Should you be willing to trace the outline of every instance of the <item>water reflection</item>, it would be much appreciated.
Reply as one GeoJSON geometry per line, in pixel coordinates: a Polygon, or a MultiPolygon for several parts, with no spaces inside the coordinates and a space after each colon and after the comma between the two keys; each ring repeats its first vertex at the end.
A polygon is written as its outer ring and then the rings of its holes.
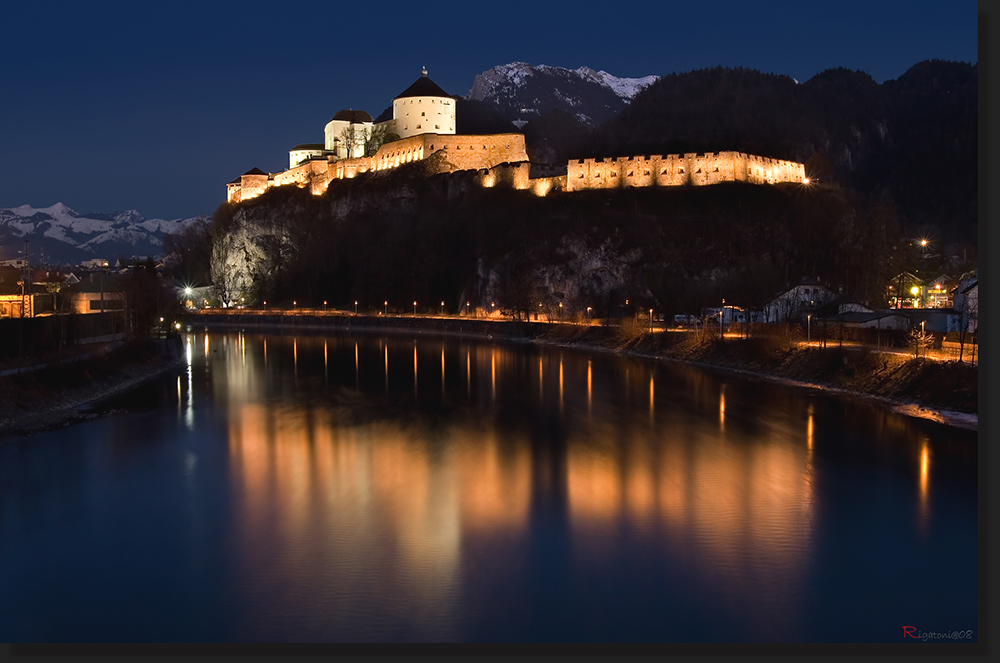
{"type": "Polygon", "coordinates": [[[914,610],[924,623],[975,616],[975,446],[968,437],[920,425],[879,408],[734,379],[683,366],[650,364],[617,357],[460,341],[235,332],[185,337],[186,368],[157,387],[164,406],[101,418],[79,439],[32,443],[49,456],[0,452],[0,634],[45,634],[47,629],[3,631],[31,615],[81,624],[80,609],[23,611],[22,606],[59,592],[67,578],[96,578],[88,595],[102,640],[129,639],[117,626],[139,613],[147,624],[177,624],[180,615],[194,615],[183,629],[150,633],[150,638],[325,641],[448,640],[768,641],[772,640],[867,641],[899,637],[895,615],[914,610]],[[921,568],[947,569],[947,578],[930,589],[903,576],[921,568]],[[61,565],[50,553],[53,543],[86,551],[61,565]],[[137,559],[135,573],[118,582],[120,560],[137,559]],[[71,459],[52,476],[38,470],[61,458],[71,459]]]}
{"type": "MultiPolygon", "coordinates": [[[[454,410],[443,428],[408,416],[405,424],[383,410],[366,393],[362,358],[367,342],[271,337],[271,358],[280,364],[283,347],[290,345],[293,375],[311,385],[310,353],[322,346],[323,381],[356,395],[322,398],[310,389],[296,397],[257,376],[253,337],[220,338],[221,347],[236,343],[242,361],[226,363],[230,455],[244,509],[240,531],[248,544],[276,537],[286,543],[268,573],[293,576],[304,561],[293,552],[309,548],[317,527],[330,529],[341,565],[365,567],[389,553],[399,574],[387,583],[439,617],[454,609],[454,593],[461,573],[463,547],[476,539],[527,536],[534,502],[552,499],[544,492],[553,486],[563,492],[576,557],[585,565],[620,555],[625,544],[607,534],[622,528],[667,547],[681,542],[695,552],[687,564],[718,589],[735,583],[748,586],[747,596],[787,598],[808,569],[813,517],[813,408],[803,413],[798,426],[779,420],[755,424],[764,428],[756,432],[726,426],[726,384],[718,385],[718,420],[716,428],[688,407],[675,404],[679,390],[701,393],[710,388],[701,378],[674,373],[661,394],[653,366],[627,366],[623,381],[645,380],[648,391],[648,426],[635,426],[608,366],[573,364],[576,377],[568,376],[565,357],[543,352],[536,358],[538,393],[543,405],[546,357],[558,361],[558,410],[564,421],[564,459],[533,453],[532,413],[501,428],[483,425],[512,399],[519,400],[520,351],[497,346],[434,347],[380,340],[385,395],[394,394],[390,357],[410,345],[413,400],[435,397],[419,389],[424,352],[438,353],[441,404],[450,403],[446,356],[453,353],[466,358],[464,392],[476,402],[473,374],[487,375],[488,410],[454,410]],[[556,468],[555,485],[548,475],[556,468]]],[[[926,496],[926,461],[922,470],[922,495],[926,496]]],[[[260,338],[261,364],[266,341],[260,338]]]]}

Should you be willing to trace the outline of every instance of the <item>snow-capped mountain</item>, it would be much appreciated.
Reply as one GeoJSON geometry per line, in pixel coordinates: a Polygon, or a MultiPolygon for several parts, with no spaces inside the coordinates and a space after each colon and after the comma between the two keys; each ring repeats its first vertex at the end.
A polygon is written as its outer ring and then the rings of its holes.
{"type": "Polygon", "coordinates": [[[515,62],[495,67],[476,76],[466,99],[480,101],[494,105],[515,125],[522,126],[532,119],[556,109],[567,111],[589,126],[596,126],[611,118],[627,105],[641,89],[657,80],[657,75],[638,78],[620,78],[603,71],[596,71],[586,66],[573,70],[557,67],[515,62]]]}
{"type": "Polygon", "coordinates": [[[120,257],[142,256],[157,256],[162,253],[162,241],[164,234],[177,232],[191,221],[205,216],[176,220],[147,219],[134,209],[112,213],[95,213],[79,214],[60,202],[46,208],[34,208],[28,205],[7,209],[0,209],[0,261],[19,258],[24,247],[24,239],[29,240],[30,262],[34,264],[78,264],[86,260],[100,258],[112,261],[120,257]]]}

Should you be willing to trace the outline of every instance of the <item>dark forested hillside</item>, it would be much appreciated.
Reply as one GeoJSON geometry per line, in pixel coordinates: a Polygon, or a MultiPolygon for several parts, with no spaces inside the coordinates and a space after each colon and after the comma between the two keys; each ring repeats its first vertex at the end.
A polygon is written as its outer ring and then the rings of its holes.
{"type": "Polygon", "coordinates": [[[839,69],[826,70],[800,85],[789,77],[742,69],[716,68],[665,76],[639,93],[628,107],[608,123],[597,129],[580,153],[611,155],[739,150],[807,163],[807,173],[823,181],[829,178],[871,199],[892,199],[897,207],[901,225],[907,233],[929,235],[947,244],[973,243],[977,241],[978,66],[938,60],[919,63],[899,78],[879,85],[865,73],[839,69]]]}
{"type": "MultiPolygon", "coordinates": [[[[666,311],[690,312],[722,302],[753,308],[807,275],[873,306],[884,305],[885,283],[902,270],[956,274],[975,267],[977,239],[977,66],[933,60],[916,65],[898,79],[878,85],[865,73],[833,68],[801,84],[790,78],[746,69],[718,68],[667,76],[641,91],[620,115],[593,131],[561,110],[539,116],[523,128],[532,159],[557,163],[569,157],[653,154],[737,150],[803,162],[814,183],[765,186],[734,183],[706,186],[551,193],[543,198],[502,186],[482,189],[471,171],[429,176],[426,161],[331,183],[325,195],[317,197],[296,188],[280,187],[244,204],[220,207],[213,224],[212,279],[225,300],[313,303],[412,306],[412,301],[456,310],[467,302],[519,312],[563,304],[568,312],[592,309],[598,315],[618,315],[625,300],[666,311]],[[929,248],[920,249],[916,237],[930,239],[929,248]],[[952,261],[956,254],[973,262],[952,261]]],[[[458,108],[462,133],[509,132],[511,125],[484,103],[463,101],[458,108]]]]}
{"type": "Polygon", "coordinates": [[[864,207],[842,188],[827,186],[723,184],[712,186],[555,193],[543,198],[501,186],[483,190],[468,172],[424,176],[419,162],[402,168],[335,182],[322,198],[293,187],[275,188],[257,199],[235,206],[224,205],[216,215],[213,278],[231,300],[315,303],[348,306],[356,300],[369,307],[387,300],[395,307],[444,302],[454,312],[465,303],[525,312],[562,303],[569,313],[592,307],[599,316],[621,314],[625,301],[670,311],[694,311],[722,300],[754,308],[804,275],[814,276],[862,300],[881,304],[882,286],[891,275],[890,247],[899,235],[890,209],[864,207]]]}

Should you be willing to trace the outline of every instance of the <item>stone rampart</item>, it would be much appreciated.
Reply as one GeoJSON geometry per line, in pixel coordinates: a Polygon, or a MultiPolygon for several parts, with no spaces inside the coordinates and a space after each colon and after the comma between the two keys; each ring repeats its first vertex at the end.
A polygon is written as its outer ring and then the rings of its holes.
{"type": "Polygon", "coordinates": [[[783,182],[802,182],[805,176],[803,164],[729,151],[700,154],[695,153],[604,158],[574,159],[567,164],[567,191],[595,189],[660,186],[706,185],[727,181],[742,181],[759,184],[783,182]]]}
{"type": "Polygon", "coordinates": [[[244,175],[226,188],[229,202],[240,202],[260,195],[270,186],[294,185],[309,188],[314,195],[324,194],[331,180],[350,178],[371,170],[379,171],[393,168],[437,154],[435,172],[478,170],[480,185],[487,187],[503,184],[520,190],[529,189],[542,196],[554,190],[571,191],[635,187],[705,185],[729,181],[740,181],[757,184],[771,184],[781,182],[801,182],[805,179],[804,164],[730,151],[700,154],[696,153],[579,159],[569,160],[564,175],[550,175],[531,165],[527,158],[523,134],[467,135],[421,134],[383,145],[374,156],[326,161],[313,160],[272,176],[262,175],[244,175]]]}

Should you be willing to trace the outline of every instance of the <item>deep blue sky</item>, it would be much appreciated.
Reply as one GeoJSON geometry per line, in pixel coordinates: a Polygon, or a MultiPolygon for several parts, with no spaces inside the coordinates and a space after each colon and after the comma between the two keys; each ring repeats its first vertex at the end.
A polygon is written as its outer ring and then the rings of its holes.
{"type": "Polygon", "coordinates": [[[321,142],[324,123],[340,108],[364,109],[376,116],[427,67],[432,79],[451,94],[466,94],[478,72],[513,61],[577,68],[584,65],[624,77],[667,74],[715,66],[740,66],[791,76],[803,82],[824,69],[842,67],[866,71],[878,82],[896,78],[917,62],[931,58],[977,63],[977,5],[973,2],[850,0],[835,2],[611,2],[509,3],[496,2],[314,3],[272,1],[147,3],[131,1],[122,3],[92,2],[4,3],[0,16],[4,28],[0,55],[0,208],[28,204],[41,208],[61,201],[79,212],[136,209],[147,217],[176,218],[211,212],[225,199],[225,183],[254,166],[274,172],[287,167],[287,150],[300,142],[321,142]],[[430,17],[414,8],[439,7],[430,17]]]}

